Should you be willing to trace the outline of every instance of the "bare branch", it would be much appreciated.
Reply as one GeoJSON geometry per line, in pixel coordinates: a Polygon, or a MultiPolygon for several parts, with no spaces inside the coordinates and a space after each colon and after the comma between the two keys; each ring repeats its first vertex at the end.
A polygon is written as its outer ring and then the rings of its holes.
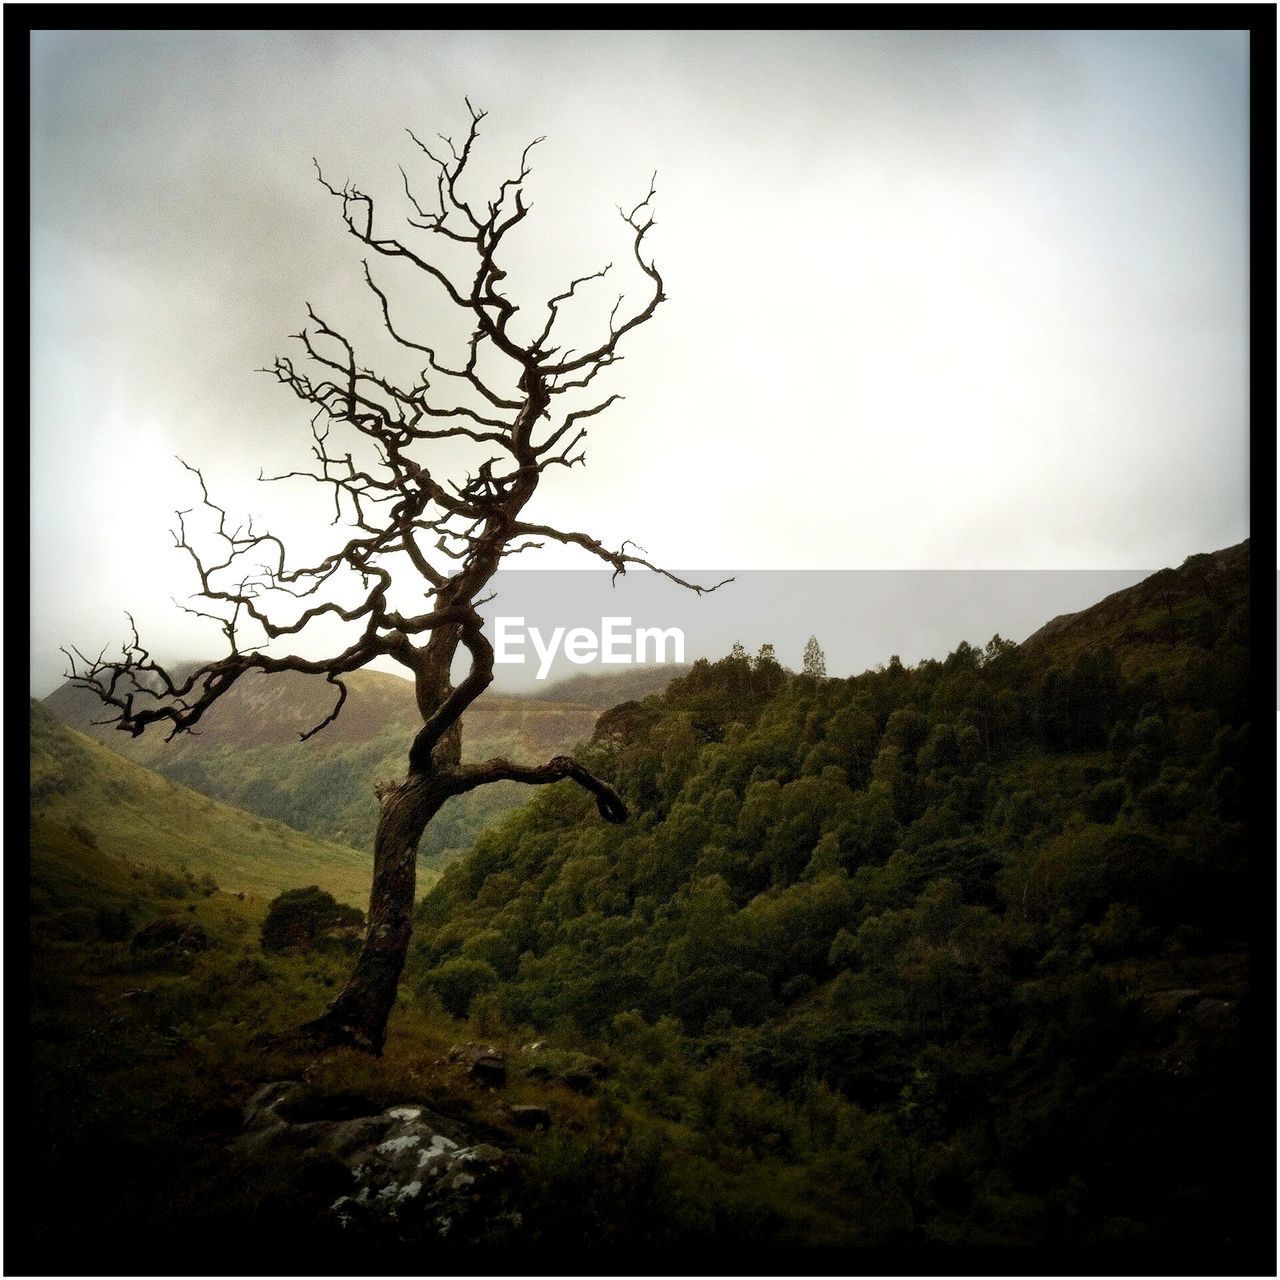
{"type": "Polygon", "coordinates": [[[313,564],[289,563],[282,539],[250,520],[234,526],[225,508],[213,501],[200,468],[181,462],[197,481],[212,545],[198,548],[191,508],[177,510],[174,541],[196,570],[197,596],[178,608],[218,626],[231,652],[176,680],[142,647],[135,629],[115,661],[67,650],[73,679],[97,693],[128,733],[164,722],[172,733],[191,732],[207,709],[248,671],[296,671],[323,675],[338,691],[333,711],[303,737],[310,738],[337,718],[348,696],[341,676],[378,656],[391,655],[414,672],[424,722],[410,757],[413,769],[430,769],[444,743],[453,743],[462,712],[492,681],[492,654],[474,606],[502,559],[555,541],[576,544],[611,565],[616,576],[632,567],[651,569],[694,591],[715,590],[685,581],[622,547],[614,552],[589,536],[520,521],[546,467],[581,465],[587,424],[621,398],[617,393],[566,414],[536,443],[534,429],[550,418],[550,396],[586,387],[601,370],[617,361],[621,337],[650,317],[664,297],[661,275],[643,247],[653,222],[654,181],[643,200],[621,216],[631,232],[631,254],[652,286],[649,300],[623,320],[623,297],[612,307],[606,339],[584,354],[560,349],[553,337],[562,308],[611,271],[613,264],[575,278],[545,302],[545,318],[535,339],[519,342],[507,328],[520,306],[503,291],[502,245],[533,207],[524,196],[535,139],[521,152],[518,166],[481,202],[463,194],[485,113],[469,103],[466,138],[428,145],[410,130],[409,137],[431,166],[436,202],[421,198],[406,168],[399,171],[412,229],[451,240],[474,256],[467,285],[400,237],[385,232],[373,197],[348,180],[338,187],[313,160],[318,183],[340,206],[344,226],[365,248],[426,275],[467,319],[466,358],[458,366],[441,358],[438,346],[410,335],[396,320],[389,296],[363,259],[363,282],[376,300],[384,331],[399,349],[419,354],[424,365],[416,382],[399,380],[366,366],[348,336],[307,305],[308,326],[295,335],[302,357],[277,357],[268,371],[311,409],[312,462],[259,480],[306,479],[332,490],[332,523],[355,529],[342,545],[313,564]],[[445,439],[492,446],[496,452],[461,482],[435,476],[412,452],[445,439]],[[321,661],[269,654],[266,645],[301,633],[323,619],[355,628],[347,647],[321,661]],[[423,583],[431,606],[416,616],[388,608],[393,556],[404,555],[423,583]],[[510,382],[500,386],[480,372],[482,351],[510,361],[510,382]],[[455,689],[448,680],[449,664],[460,643],[471,653],[471,671],[455,689]],[[365,442],[368,460],[334,441],[339,430],[365,442]]]}
{"type": "Polygon", "coordinates": [[[623,575],[630,567],[651,570],[697,593],[713,591],[653,565],[628,541],[614,552],[590,536],[520,519],[548,467],[581,465],[588,424],[620,398],[616,393],[553,419],[552,397],[584,388],[619,359],[624,335],[650,319],[666,296],[663,280],[645,242],[654,225],[655,180],[630,212],[619,209],[646,295],[630,306],[623,292],[608,314],[605,334],[586,350],[556,338],[562,317],[612,266],[576,278],[545,302],[508,297],[506,245],[533,208],[524,191],[537,138],[522,152],[517,170],[484,194],[472,194],[470,167],[485,114],[466,101],[469,124],[461,145],[446,137],[428,145],[410,131],[435,190],[434,202],[402,166],[399,179],[412,212],[401,235],[388,232],[382,207],[351,181],[335,186],[314,161],[318,183],[339,207],[344,228],[368,251],[420,275],[459,321],[453,355],[404,324],[364,258],[363,276],[400,363],[409,355],[416,372],[406,377],[375,369],[350,337],[307,306],[308,326],[293,337],[302,347],[265,370],[309,409],[310,461],[261,480],[307,479],[333,493],[332,524],[348,526],[337,547],[313,564],[289,563],[283,541],[250,520],[234,527],[225,509],[213,503],[199,468],[182,463],[197,478],[202,504],[178,512],[174,541],[195,567],[196,602],[179,608],[219,626],[230,652],[179,677],[150,656],[129,617],[130,636],[116,659],[66,648],[70,679],[102,700],[119,728],[136,736],[159,723],[173,735],[193,732],[211,706],[249,672],[320,674],[337,693],[331,711],[300,738],[307,741],[337,720],[348,698],[345,677],[379,657],[390,657],[411,672],[421,726],[410,747],[406,780],[381,789],[368,934],[356,971],[325,1014],[301,1030],[313,1041],[380,1051],[412,927],[415,851],[426,825],[448,797],[500,780],[542,785],[568,778],[591,793],[606,821],[625,822],[628,809],[614,788],[567,755],[534,766],[501,759],[462,765],[462,715],[492,682],[494,656],[477,611],[503,559],[552,541],[579,546],[623,575]],[[324,659],[267,653],[266,647],[320,622],[340,623],[350,631],[324,659]],[[460,482],[434,461],[446,439],[484,447],[488,457],[460,482]],[[419,614],[388,606],[394,573],[396,587],[421,586],[427,607],[419,614]],[[511,323],[525,301],[537,309],[532,341],[511,323]],[[470,655],[469,671],[455,687],[451,671],[461,645],[470,655]],[[210,546],[197,547],[195,509],[211,529],[210,546]],[[244,643],[250,628],[260,629],[262,643],[244,643]],[[449,258],[432,258],[449,241],[449,258]]]}
{"type": "Polygon", "coordinates": [[[578,545],[614,567],[614,579],[626,573],[628,566],[637,566],[652,571],[698,594],[708,594],[735,580],[732,576],[709,586],[701,585],[690,582],[640,557],[628,554],[625,549],[629,545],[638,545],[626,540],[618,551],[611,551],[600,542],[584,533],[558,530],[552,527],[517,521],[512,526],[513,533],[520,536],[531,536],[547,538],[568,545],[578,545]]]}
{"type": "Polygon", "coordinates": [[[306,741],[318,733],[329,724],[334,722],[340,713],[347,697],[347,687],[343,681],[331,672],[326,674],[326,680],[337,687],[339,691],[336,703],[331,712],[313,728],[300,734],[299,741],[306,741]]]}
{"type": "Polygon", "coordinates": [[[641,252],[644,239],[655,223],[651,204],[656,194],[656,172],[651,180],[647,195],[628,213],[619,208],[619,214],[634,233],[632,249],[636,263],[653,284],[652,296],[647,304],[621,325],[615,325],[617,310],[623,300],[621,296],[610,317],[608,337],[601,345],[571,361],[563,360],[559,363],[542,365],[544,374],[558,377],[585,367],[612,358],[619,341],[625,334],[651,318],[657,307],[666,297],[662,278],[653,259],[646,263],[641,252]],[[643,210],[648,210],[647,214],[641,216],[643,210]]]}
{"type": "Polygon", "coordinates": [[[479,764],[464,766],[451,782],[452,793],[459,794],[497,781],[513,781],[536,785],[543,785],[567,779],[575,782],[594,795],[600,815],[610,823],[619,824],[627,822],[629,815],[625,802],[612,786],[592,773],[571,757],[558,756],[541,765],[529,766],[516,764],[504,758],[494,758],[479,764]]]}

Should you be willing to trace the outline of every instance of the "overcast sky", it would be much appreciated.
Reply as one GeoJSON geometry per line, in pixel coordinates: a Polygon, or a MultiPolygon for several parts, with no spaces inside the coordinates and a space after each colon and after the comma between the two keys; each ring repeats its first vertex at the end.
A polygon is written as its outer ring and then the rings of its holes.
{"type": "MultiPolygon", "coordinates": [[[[122,638],[127,608],[157,651],[220,652],[218,636],[177,617],[169,599],[192,591],[189,565],[171,546],[172,512],[197,496],[173,455],[201,466],[223,506],[265,515],[306,543],[323,495],[251,480],[306,461],[307,413],[261,372],[304,321],[304,302],[357,329],[369,318],[358,251],[314,177],[311,160],[403,210],[399,170],[422,159],[405,133],[465,133],[464,93],[486,110],[476,176],[505,176],[523,144],[538,134],[522,258],[508,285],[555,286],[628,252],[613,208],[640,199],[656,169],[658,222],[651,243],[671,297],[599,383],[628,397],[592,424],[587,469],[553,470],[528,514],[616,542],[636,538],[661,563],[711,569],[1153,569],[1247,537],[1247,36],[1229,33],[140,33],[38,34],[33,62],[32,692],[48,693],[64,669],[59,643],[96,650],[122,638]]],[[[389,273],[382,282],[410,306],[424,336],[448,318],[426,291],[389,273]]]]}

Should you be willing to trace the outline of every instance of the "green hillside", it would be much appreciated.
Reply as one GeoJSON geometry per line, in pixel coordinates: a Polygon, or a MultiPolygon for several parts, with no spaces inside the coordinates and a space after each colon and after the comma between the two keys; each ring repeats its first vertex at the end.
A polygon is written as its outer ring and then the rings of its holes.
{"type": "MultiPolygon", "coordinates": [[[[849,680],[792,676],[765,658],[699,662],[664,693],[602,715],[589,762],[627,798],[633,820],[609,828],[572,786],[549,789],[448,870],[419,906],[415,974],[421,1000],[514,1039],[546,1038],[567,1071],[587,1053],[606,1065],[609,1101],[590,1140],[654,1150],[654,1218],[633,1217],[630,1229],[649,1240],[746,1240],[764,1244],[1162,1245],[1217,1251],[1222,1266],[1260,1208],[1246,1153],[1253,1104],[1248,990],[1250,729],[1247,547],[1188,564],[1048,629],[1023,647],[996,639],[908,669],[897,661],[849,680]]],[[[618,1182],[602,1175],[569,1216],[617,1221],[618,1182]]]]}
{"type": "MultiPolygon", "coordinates": [[[[377,780],[402,777],[409,744],[419,723],[411,682],[385,673],[361,670],[346,677],[350,693],[339,720],[303,743],[298,736],[324,718],[332,706],[333,690],[323,679],[294,673],[245,675],[201,722],[199,733],[168,741],[156,730],[134,739],[102,723],[103,709],[91,693],[67,683],[45,701],[60,719],[122,755],[200,793],[315,836],[360,849],[371,849],[378,811],[372,788],[377,780]]],[[[464,757],[473,760],[503,754],[520,761],[539,761],[571,750],[590,735],[598,711],[589,705],[486,695],[464,717],[464,757]]],[[[503,783],[451,799],[428,829],[419,853],[427,867],[442,865],[470,846],[479,833],[527,801],[530,791],[516,783],[503,783]]]]}
{"type": "Polygon", "coordinates": [[[1078,613],[1056,617],[1022,643],[1024,649],[1060,660],[1102,647],[1112,650],[1121,674],[1174,670],[1180,665],[1203,659],[1223,637],[1237,644],[1247,644],[1249,612],[1250,544],[1248,540],[1234,547],[1189,557],[1179,569],[1166,568],[1078,613]]]}
{"type": "MultiPolygon", "coordinates": [[[[330,841],[318,839],[210,799],[127,760],[63,725],[40,702],[31,702],[31,799],[33,861],[56,860],[70,838],[99,856],[174,871],[187,870],[197,877],[210,876],[225,890],[272,897],[287,888],[317,884],[344,901],[366,907],[372,871],[371,856],[330,841]]],[[[111,870],[109,860],[100,869],[111,870]]]]}
{"type": "Polygon", "coordinates": [[[539,701],[582,704],[603,711],[623,701],[641,699],[651,694],[663,692],[673,679],[688,673],[689,664],[674,663],[658,665],[633,667],[620,671],[585,671],[554,682],[536,695],[539,701]]]}

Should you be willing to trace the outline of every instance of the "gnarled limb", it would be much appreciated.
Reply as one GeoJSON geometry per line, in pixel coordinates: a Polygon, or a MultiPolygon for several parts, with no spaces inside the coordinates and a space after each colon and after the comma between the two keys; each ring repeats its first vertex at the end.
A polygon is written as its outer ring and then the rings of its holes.
{"type": "Polygon", "coordinates": [[[626,552],[626,546],[635,544],[625,540],[617,552],[611,550],[598,540],[584,533],[560,530],[547,526],[518,521],[512,527],[513,534],[520,536],[536,536],[580,547],[612,566],[615,578],[626,573],[629,566],[637,566],[656,573],[697,594],[708,594],[733,581],[732,576],[709,586],[692,583],[652,563],[646,559],[626,552]]]}
{"type": "Polygon", "coordinates": [[[574,781],[594,796],[600,813],[605,820],[615,824],[625,823],[629,816],[625,802],[612,786],[586,769],[582,764],[568,756],[558,756],[541,765],[519,765],[499,756],[481,763],[464,766],[453,775],[448,784],[455,795],[498,781],[514,781],[528,784],[543,785],[567,779],[574,781]]]}

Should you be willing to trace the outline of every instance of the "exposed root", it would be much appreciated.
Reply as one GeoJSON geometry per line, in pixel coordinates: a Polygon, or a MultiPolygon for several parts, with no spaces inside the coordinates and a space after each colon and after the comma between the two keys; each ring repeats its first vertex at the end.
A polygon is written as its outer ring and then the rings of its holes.
{"type": "Polygon", "coordinates": [[[298,1027],[281,1032],[266,1032],[256,1035],[250,1042],[250,1047],[297,1053],[323,1052],[340,1048],[350,1048],[380,1057],[382,1053],[382,1045],[360,1030],[326,1013],[298,1027]]]}

